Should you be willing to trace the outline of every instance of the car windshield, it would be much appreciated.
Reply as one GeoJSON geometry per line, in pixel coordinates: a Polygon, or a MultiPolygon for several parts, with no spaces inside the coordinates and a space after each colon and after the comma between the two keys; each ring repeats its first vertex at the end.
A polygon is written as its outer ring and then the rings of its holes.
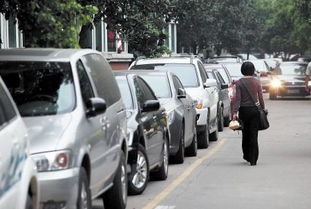
{"type": "Polygon", "coordinates": [[[121,96],[123,101],[125,105],[127,110],[129,110],[133,109],[133,101],[132,96],[127,79],[125,76],[116,76],[116,80],[121,93],[121,96]]]}
{"type": "Polygon", "coordinates": [[[170,85],[168,79],[166,75],[144,75],[140,74],[140,75],[148,84],[151,87],[155,94],[157,98],[171,98],[172,96],[170,85]]]}
{"type": "Polygon", "coordinates": [[[75,106],[75,94],[73,80],[70,63],[52,62],[6,62],[0,61],[0,73],[12,96],[16,103],[21,115],[26,117],[29,116],[33,116],[56,115],[71,112],[75,106]]]}
{"type": "Polygon", "coordinates": [[[136,69],[155,70],[160,70],[169,71],[177,75],[184,87],[197,87],[199,86],[198,77],[196,72],[195,67],[193,64],[183,63],[177,64],[173,63],[170,63],[166,64],[152,64],[136,65],[132,67],[132,69],[136,69]]]}
{"type": "Polygon", "coordinates": [[[268,71],[264,61],[251,61],[254,65],[255,66],[255,70],[261,72],[267,72],[268,71]]]}
{"type": "Polygon", "coordinates": [[[236,77],[241,77],[243,76],[241,72],[241,64],[235,63],[231,63],[229,64],[225,64],[225,65],[231,76],[236,77]]]}
{"type": "Polygon", "coordinates": [[[303,64],[288,64],[284,63],[280,65],[280,74],[285,75],[289,75],[304,76],[306,72],[306,69],[307,65],[303,64]]]}

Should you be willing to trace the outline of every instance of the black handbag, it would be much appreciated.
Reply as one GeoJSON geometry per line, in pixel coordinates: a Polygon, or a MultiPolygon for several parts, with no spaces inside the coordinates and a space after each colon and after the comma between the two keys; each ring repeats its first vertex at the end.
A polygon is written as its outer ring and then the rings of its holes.
{"type": "Polygon", "coordinates": [[[255,105],[258,109],[259,115],[259,121],[258,130],[265,130],[269,128],[270,126],[267,115],[268,115],[268,111],[262,108],[258,100],[254,98],[254,97],[249,90],[245,85],[242,80],[241,78],[240,81],[240,82],[244,87],[247,91],[250,96],[255,104],[255,105]]]}

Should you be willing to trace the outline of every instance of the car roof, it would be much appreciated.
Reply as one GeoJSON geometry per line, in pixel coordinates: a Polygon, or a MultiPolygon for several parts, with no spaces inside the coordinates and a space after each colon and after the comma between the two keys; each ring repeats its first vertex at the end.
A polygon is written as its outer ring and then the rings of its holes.
{"type": "Polygon", "coordinates": [[[282,62],[279,64],[283,65],[287,65],[285,64],[290,65],[307,65],[307,63],[299,62],[296,61],[292,62],[282,62]]]}
{"type": "Polygon", "coordinates": [[[170,72],[166,71],[150,70],[127,70],[123,71],[114,71],[114,75],[117,76],[125,76],[134,74],[135,75],[145,74],[145,75],[149,74],[154,75],[166,75],[171,74],[170,72]]]}
{"type": "Polygon", "coordinates": [[[205,69],[217,69],[222,68],[224,67],[220,64],[204,64],[205,69]]]}
{"type": "Polygon", "coordinates": [[[71,57],[72,57],[79,54],[85,54],[88,52],[99,53],[95,51],[88,49],[66,49],[46,48],[18,48],[14,49],[1,49],[0,52],[0,60],[3,61],[58,61],[62,62],[69,61],[71,57]]]}
{"type": "Polygon", "coordinates": [[[162,57],[160,58],[156,58],[142,59],[135,61],[134,66],[136,65],[153,64],[159,64],[163,63],[168,64],[175,64],[192,63],[191,59],[192,60],[199,60],[199,58],[193,57],[194,58],[188,57],[162,57]]]}

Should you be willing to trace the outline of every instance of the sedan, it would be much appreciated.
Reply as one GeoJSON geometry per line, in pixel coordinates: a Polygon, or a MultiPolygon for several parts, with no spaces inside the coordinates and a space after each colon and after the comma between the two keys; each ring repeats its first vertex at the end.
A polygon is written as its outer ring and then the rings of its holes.
{"type": "Polygon", "coordinates": [[[270,85],[269,94],[269,98],[272,99],[277,99],[278,96],[301,96],[305,97],[310,95],[310,91],[305,85],[305,77],[307,65],[308,64],[296,62],[282,62],[279,67],[279,68],[274,69],[272,72],[272,79],[270,85]]]}
{"type": "Polygon", "coordinates": [[[170,138],[170,158],[172,162],[177,163],[183,163],[184,159],[184,153],[185,153],[191,156],[196,156],[197,152],[196,123],[196,115],[195,104],[191,97],[187,94],[181,82],[178,77],[174,74],[170,72],[162,71],[145,71],[140,70],[136,71],[130,71],[141,76],[151,87],[154,91],[156,96],[158,97],[161,104],[166,110],[168,118],[170,138]]]}
{"type": "Polygon", "coordinates": [[[146,188],[150,175],[152,175],[154,179],[165,180],[168,174],[168,144],[169,138],[167,127],[167,120],[164,108],[160,108],[160,104],[149,85],[140,77],[133,74],[129,74],[125,72],[115,72],[117,83],[121,91],[121,96],[126,107],[128,123],[128,143],[129,149],[128,160],[128,164],[131,168],[128,179],[128,190],[129,194],[141,194],[146,188]]]}

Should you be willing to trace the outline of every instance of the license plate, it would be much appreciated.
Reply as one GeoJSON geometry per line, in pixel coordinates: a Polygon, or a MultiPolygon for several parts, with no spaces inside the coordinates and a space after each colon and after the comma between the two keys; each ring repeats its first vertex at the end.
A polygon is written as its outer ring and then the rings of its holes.
{"type": "Polygon", "coordinates": [[[291,89],[287,91],[289,92],[287,93],[292,94],[296,94],[301,92],[297,89],[291,89]]]}

